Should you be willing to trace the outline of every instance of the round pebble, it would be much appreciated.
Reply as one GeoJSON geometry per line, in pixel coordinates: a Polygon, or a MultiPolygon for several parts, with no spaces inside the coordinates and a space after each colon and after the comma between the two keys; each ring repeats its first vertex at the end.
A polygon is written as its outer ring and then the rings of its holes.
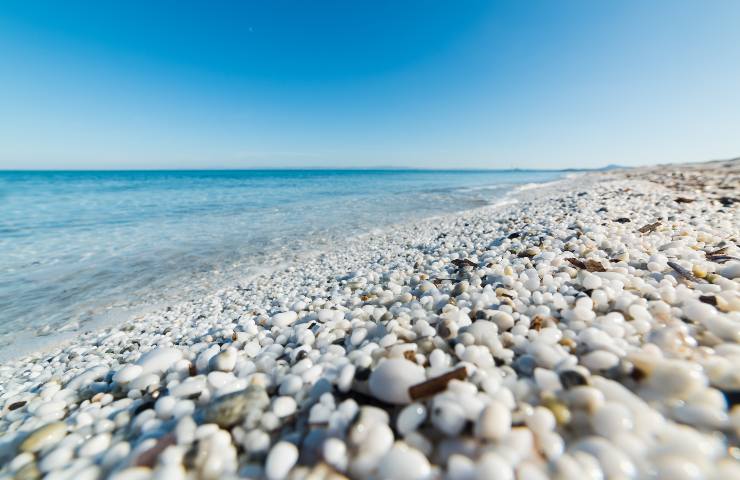
{"type": "Polygon", "coordinates": [[[410,387],[423,382],[426,378],[425,373],[423,368],[416,364],[404,359],[387,359],[380,363],[372,372],[369,379],[369,388],[373,396],[388,403],[397,404],[406,404],[410,402],[409,389],[410,387]]]}
{"type": "Polygon", "coordinates": [[[282,480],[286,477],[297,461],[299,453],[297,448],[291,443],[282,441],[275,444],[270,451],[265,462],[265,475],[268,480],[282,480]]]}

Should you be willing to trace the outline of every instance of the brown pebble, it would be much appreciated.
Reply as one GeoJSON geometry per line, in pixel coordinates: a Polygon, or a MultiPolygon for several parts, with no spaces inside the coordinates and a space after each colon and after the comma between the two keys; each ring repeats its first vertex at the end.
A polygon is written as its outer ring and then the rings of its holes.
{"type": "Polygon", "coordinates": [[[606,272],[606,269],[600,261],[589,259],[586,263],[586,269],[590,272],[606,272]]]}
{"type": "Polygon", "coordinates": [[[9,405],[8,410],[12,411],[20,408],[26,405],[27,402],[25,401],[17,401],[19,402],[15,402],[9,405]]]}
{"type": "Polygon", "coordinates": [[[699,297],[699,300],[704,303],[706,303],[710,305],[717,306],[717,300],[715,296],[711,295],[703,295],[699,297]]]}
{"type": "Polygon", "coordinates": [[[649,233],[653,231],[662,224],[659,220],[655,222],[650,224],[648,224],[638,229],[639,233],[649,233]]]}
{"type": "Polygon", "coordinates": [[[140,466],[144,466],[152,468],[155,466],[157,459],[162,452],[168,447],[176,444],[176,437],[174,433],[170,433],[158,439],[154,446],[146,450],[137,456],[135,461],[135,465],[140,466]]]}
{"type": "Polygon", "coordinates": [[[455,259],[451,261],[451,263],[459,268],[462,268],[468,266],[476,268],[480,267],[479,266],[479,264],[472,261],[468,259],[455,259]]]}
{"type": "Polygon", "coordinates": [[[571,257],[564,259],[573,265],[574,266],[580,269],[587,269],[586,264],[582,261],[578,259],[571,257]]]}

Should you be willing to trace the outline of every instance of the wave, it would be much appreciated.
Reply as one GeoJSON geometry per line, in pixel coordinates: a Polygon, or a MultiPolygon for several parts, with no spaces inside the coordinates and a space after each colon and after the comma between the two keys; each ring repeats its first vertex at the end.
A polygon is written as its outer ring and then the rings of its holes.
{"type": "Polygon", "coordinates": [[[555,181],[543,182],[533,182],[524,184],[517,186],[515,190],[520,192],[549,186],[554,185],[560,182],[560,180],[553,180],[555,181]]]}

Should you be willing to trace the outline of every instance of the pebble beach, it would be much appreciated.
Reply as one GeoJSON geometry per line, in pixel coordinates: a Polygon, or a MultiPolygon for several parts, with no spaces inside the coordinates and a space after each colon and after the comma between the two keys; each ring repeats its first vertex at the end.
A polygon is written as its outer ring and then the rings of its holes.
{"type": "Polygon", "coordinates": [[[586,173],[512,194],[507,202],[394,226],[383,231],[351,238],[245,283],[160,309],[106,329],[83,332],[72,341],[0,365],[0,479],[305,479],[520,479],[727,479],[740,477],[740,160],[586,173]]]}

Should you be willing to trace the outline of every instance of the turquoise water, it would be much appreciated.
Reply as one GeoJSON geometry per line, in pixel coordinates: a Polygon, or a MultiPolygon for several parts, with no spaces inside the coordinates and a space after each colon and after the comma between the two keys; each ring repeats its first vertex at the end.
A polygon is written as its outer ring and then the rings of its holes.
{"type": "Polygon", "coordinates": [[[562,172],[500,171],[409,171],[259,170],[249,171],[34,172],[0,172],[0,350],[27,336],[50,335],[86,327],[95,318],[211,291],[247,279],[249,275],[303,252],[326,246],[337,240],[400,222],[496,202],[517,185],[532,182],[546,182],[562,176],[562,172]]]}

